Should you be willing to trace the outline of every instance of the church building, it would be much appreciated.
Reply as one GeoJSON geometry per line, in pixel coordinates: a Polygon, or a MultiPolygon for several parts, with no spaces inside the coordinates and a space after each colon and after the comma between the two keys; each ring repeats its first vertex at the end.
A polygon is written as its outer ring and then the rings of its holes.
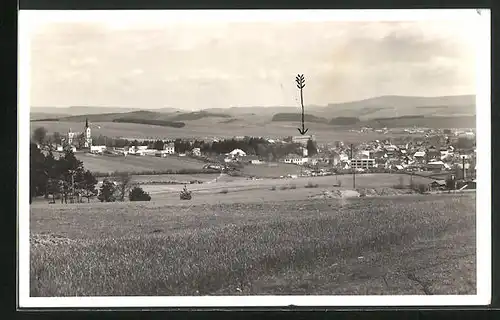
{"type": "MultiPolygon", "coordinates": [[[[86,148],[90,148],[92,144],[91,131],[91,129],[88,122],[88,117],[86,120],[83,136],[84,134],[84,143],[83,147],[86,148]]],[[[70,128],[68,133],[67,144],[69,145],[73,145],[77,142],[78,138],[82,133],[80,132],[72,132],[71,128],[70,128]]]]}

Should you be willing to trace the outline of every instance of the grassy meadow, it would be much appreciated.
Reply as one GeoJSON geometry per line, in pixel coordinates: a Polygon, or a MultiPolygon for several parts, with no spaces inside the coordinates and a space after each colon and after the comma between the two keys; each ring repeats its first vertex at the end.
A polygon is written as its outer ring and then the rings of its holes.
{"type": "MultiPolygon", "coordinates": [[[[212,202],[160,200],[142,203],[98,203],[69,205],[38,203],[31,205],[31,296],[179,295],[328,294],[475,294],[475,194],[436,195],[314,200],[307,200],[304,187],[298,184],[296,190],[265,191],[273,197],[260,200],[247,191],[247,201],[235,201],[237,192],[210,194],[212,202]]],[[[195,193],[195,200],[202,193],[195,193]]]]}
{"type": "Polygon", "coordinates": [[[151,156],[137,156],[133,155],[121,156],[116,156],[96,155],[88,153],[79,153],[75,155],[79,160],[83,162],[85,168],[93,172],[100,172],[104,173],[109,172],[113,172],[117,170],[134,173],[135,172],[171,170],[175,171],[182,170],[202,170],[205,163],[199,160],[187,157],[181,157],[174,155],[162,158],[151,156]]]}

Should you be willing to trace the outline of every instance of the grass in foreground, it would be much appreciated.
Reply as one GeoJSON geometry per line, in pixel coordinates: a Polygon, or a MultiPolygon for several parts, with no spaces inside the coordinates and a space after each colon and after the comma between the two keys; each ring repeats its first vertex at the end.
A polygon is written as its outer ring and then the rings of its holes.
{"type": "Polygon", "coordinates": [[[475,293],[475,197],[471,195],[440,196],[383,199],[360,199],[349,201],[305,201],[266,203],[159,207],[154,204],[103,204],[92,209],[84,206],[78,212],[74,208],[32,209],[32,233],[57,230],[75,241],[62,245],[31,246],[31,296],[179,295],[262,294],[452,294],[475,293]]]}

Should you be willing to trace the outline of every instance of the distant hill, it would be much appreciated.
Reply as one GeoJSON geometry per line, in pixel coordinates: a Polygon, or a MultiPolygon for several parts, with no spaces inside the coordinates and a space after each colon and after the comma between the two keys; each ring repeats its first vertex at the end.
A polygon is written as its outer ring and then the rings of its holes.
{"type": "Polygon", "coordinates": [[[78,122],[83,123],[87,119],[91,122],[112,122],[129,123],[153,125],[181,128],[185,126],[185,123],[181,121],[198,120],[204,118],[214,117],[225,118],[232,118],[228,115],[204,112],[198,112],[182,113],[178,112],[174,113],[165,113],[142,110],[129,112],[119,113],[90,114],[70,116],[62,116],[58,118],[46,118],[42,117],[30,120],[33,121],[48,121],[71,122],[78,122]]]}
{"type": "Polygon", "coordinates": [[[124,123],[129,123],[142,124],[160,126],[168,127],[181,128],[185,126],[185,123],[181,122],[167,121],[166,120],[142,119],[131,118],[123,117],[125,118],[114,119],[113,122],[124,123]]]}
{"type": "Polygon", "coordinates": [[[329,123],[333,125],[352,125],[356,124],[360,122],[360,119],[356,117],[334,117],[336,118],[332,118],[329,123]]]}
{"type": "Polygon", "coordinates": [[[181,113],[177,114],[169,118],[173,121],[183,121],[198,120],[200,119],[213,117],[220,118],[231,118],[231,116],[227,114],[219,113],[215,113],[204,111],[197,111],[199,112],[181,113]]]}
{"type": "Polygon", "coordinates": [[[384,96],[362,100],[342,103],[330,104],[325,107],[320,107],[310,110],[311,113],[327,118],[340,117],[358,117],[363,120],[386,117],[397,116],[417,115],[428,116],[440,116],[475,115],[475,95],[461,95],[459,96],[425,97],[399,96],[384,96]]]}
{"type": "Polygon", "coordinates": [[[359,125],[372,127],[373,128],[381,128],[385,127],[390,128],[400,128],[417,126],[417,127],[440,128],[476,128],[476,116],[407,116],[402,116],[404,117],[382,118],[360,122],[359,125]]]}
{"type": "MultiPolygon", "coordinates": [[[[276,122],[280,121],[295,122],[300,122],[301,120],[301,114],[299,113],[277,113],[279,114],[275,114],[272,118],[272,121],[276,122]]],[[[304,117],[305,121],[309,122],[322,123],[328,123],[328,120],[325,118],[317,117],[313,115],[309,114],[305,114],[304,117]]]]}
{"type": "Polygon", "coordinates": [[[114,107],[108,107],[86,106],[72,106],[70,107],[31,107],[30,112],[33,113],[40,113],[59,114],[65,116],[85,115],[86,114],[121,113],[141,110],[141,108],[114,107]]]}
{"type": "Polygon", "coordinates": [[[72,116],[63,116],[58,118],[59,121],[72,122],[83,122],[87,119],[92,122],[112,122],[115,120],[124,118],[128,119],[139,120],[158,120],[169,121],[171,117],[171,114],[162,113],[150,111],[142,110],[137,111],[128,112],[120,113],[110,113],[92,114],[88,114],[72,116]]]}
{"type": "Polygon", "coordinates": [[[229,119],[223,120],[218,123],[225,124],[233,123],[235,122],[242,121],[242,120],[235,118],[231,118],[229,119]]]}
{"type": "MultiPolygon", "coordinates": [[[[377,97],[363,100],[331,104],[324,106],[315,106],[305,105],[306,117],[304,121],[314,123],[322,123],[334,125],[369,126],[425,126],[427,122],[432,121],[433,125],[447,127],[454,122],[468,124],[466,127],[475,126],[475,95],[430,97],[392,96],[377,97]]],[[[92,122],[122,122],[127,121],[135,123],[171,123],[186,122],[204,119],[210,119],[206,125],[210,126],[217,123],[223,126],[237,121],[243,125],[264,125],[270,122],[300,122],[300,107],[281,106],[269,107],[245,107],[213,108],[190,112],[183,111],[169,107],[158,109],[142,109],[111,107],[90,107],[53,108],[49,107],[40,107],[32,108],[30,116],[32,121],[45,119],[65,122],[84,122],[87,117],[92,122]]]]}
{"type": "Polygon", "coordinates": [[[181,110],[174,108],[168,107],[156,109],[142,108],[118,107],[110,107],[102,106],[104,107],[90,106],[72,106],[70,107],[33,107],[29,110],[31,114],[48,114],[56,116],[71,116],[91,114],[101,114],[120,113],[124,113],[138,111],[149,111],[163,113],[173,113],[181,110]]]}
{"type": "Polygon", "coordinates": [[[34,121],[38,120],[49,119],[56,119],[61,117],[68,116],[68,114],[53,113],[37,112],[31,112],[30,115],[30,120],[34,121]]]}
{"type": "Polygon", "coordinates": [[[241,107],[219,108],[214,108],[204,109],[204,111],[222,114],[226,114],[234,116],[250,115],[254,115],[258,114],[264,116],[271,116],[278,113],[293,113],[301,110],[297,107],[281,106],[269,107],[256,106],[252,107],[241,107]]]}

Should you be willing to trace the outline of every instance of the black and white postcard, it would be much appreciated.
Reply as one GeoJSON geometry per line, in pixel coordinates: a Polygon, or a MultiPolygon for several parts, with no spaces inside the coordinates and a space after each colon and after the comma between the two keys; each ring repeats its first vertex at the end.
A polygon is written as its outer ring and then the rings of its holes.
{"type": "Polygon", "coordinates": [[[490,11],[489,10],[328,10],[42,11],[19,11],[19,175],[18,196],[19,307],[92,307],[393,306],[487,305],[491,297],[490,86],[490,11]]]}

